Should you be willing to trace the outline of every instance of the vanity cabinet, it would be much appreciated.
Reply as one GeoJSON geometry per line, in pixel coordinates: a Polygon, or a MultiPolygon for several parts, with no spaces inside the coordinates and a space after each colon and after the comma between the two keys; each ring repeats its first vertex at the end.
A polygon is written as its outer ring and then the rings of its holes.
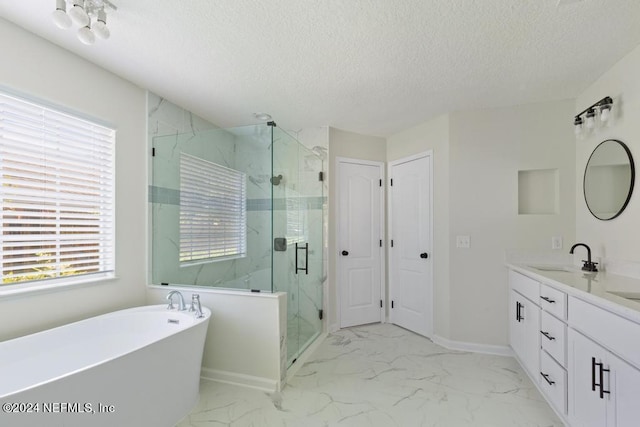
{"type": "Polygon", "coordinates": [[[570,325],[568,340],[569,364],[569,417],[571,425],[582,426],[615,427],[638,426],[640,418],[640,370],[631,364],[640,361],[640,324],[636,323],[576,298],[571,297],[569,302],[570,306],[570,325]]]}
{"type": "Polygon", "coordinates": [[[540,287],[540,306],[541,310],[539,331],[541,344],[539,380],[540,388],[545,396],[561,415],[566,416],[567,412],[567,360],[566,356],[567,336],[567,294],[541,282],[540,287]]]}
{"type": "Polygon", "coordinates": [[[539,364],[540,335],[539,330],[539,322],[540,310],[538,306],[518,292],[512,289],[511,292],[510,329],[510,343],[513,350],[519,359],[524,368],[528,371],[530,375],[537,375],[539,364]]]}
{"type": "Polygon", "coordinates": [[[614,355],[606,349],[577,331],[569,329],[569,364],[570,368],[569,395],[569,419],[571,424],[576,426],[613,427],[637,426],[640,419],[640,405],[638,401],[640,394],[640,371],[614,355]]]}
{"type": "Polygon", "coordinates": [[[509,270],[510,301],[509,316],[511,345],[520,363],[548,401],[567,424],[574,427],[628,427],[640,425],[640,318],[626,314],[609,305],[599,304],[599,300],[592,297],[584,298],[580,292],[555,281],[536,280],[518,271],[509,270]]]}

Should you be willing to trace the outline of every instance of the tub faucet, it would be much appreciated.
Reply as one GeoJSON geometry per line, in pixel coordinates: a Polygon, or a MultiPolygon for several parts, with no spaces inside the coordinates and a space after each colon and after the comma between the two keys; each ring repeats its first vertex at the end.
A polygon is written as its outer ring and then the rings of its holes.
{"type": "Polygon", "coordinates": [[[587,260],[582,260],[584,264],[583,263],[582,271],[596,272],[598,271],[596,265],[597,263],[592,262],[591,257],[591,251],[588,245],[587,245],[583,243],[577,243],[572,246],[570,250],[570,254],[573,254],[576,247],[581,246],[585,247],[587,251],[587,260]]]}
{"type": "Polygon", "coordinates": [[[192,294],[192,301],[191,305],[189,309],[189,312],[194,312],[196,318],[200,318],[204,317],[201,306],[199,294],[192,294]]]}
{"type": "Polygon", "coordinates": [[[182,311],[186,310],[184,299],[182,295],[179,291],[173,290],[174,291],[170,291],[166,298],[169,302],[169,303],[167,307],[168,310],[172,310],[174,309],[173,300],[173,296],[176,295],[178,296],[178,308],[181,312],[182,311]]]}

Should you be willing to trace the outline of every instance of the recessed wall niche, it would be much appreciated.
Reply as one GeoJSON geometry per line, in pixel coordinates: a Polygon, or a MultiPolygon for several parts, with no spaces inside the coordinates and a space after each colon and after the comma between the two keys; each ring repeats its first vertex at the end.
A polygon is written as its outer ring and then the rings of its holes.
{"type": "Polygon", "coordinates": [[[522,170],[518,171],[518,215],[524,215],[533,214],[544,215],[557,214],[559,203],[559,176],[558,169],[535,169],[533,170],[522,170]]]}

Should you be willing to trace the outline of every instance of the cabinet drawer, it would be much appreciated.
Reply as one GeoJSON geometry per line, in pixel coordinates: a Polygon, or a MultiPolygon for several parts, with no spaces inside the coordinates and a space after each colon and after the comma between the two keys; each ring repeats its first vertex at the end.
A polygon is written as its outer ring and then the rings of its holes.
{"type": "Polygon", "coordinates": [[[567,415],[567,374],[564,368],[563,368],[544,351],[541,351],[539,380],[540,386],[550,403],[555,406],[557,410],[563,414],[567,415]]]}
{"type": "Polygon", "coordinates": [[[612,352],[633,365],[640,368],[640,325],[634,322],[583,301],[574,297],[569,297],[568,307],[569,325],[573,328],[581,332],[612,352]]]}
{"type": "Polygon", "coordinates": [[[541,333],[540,340],[542,348],[546,350],[558,363],[564,367],[566,367],[566,325],[562,322],[544,311],[541,312],[540,335],[541,333]]]}
{"type": "Polygon", "coordinates": [[[567,295],[563,292],[544,284],[540,284],[540,299],[539,303],[541,308],[562,320],[567,320],[567,312],[566,307],[567,295]]]}
{"type": "Polygon", "coordinates": [[[532,301],[536,304],[539,304],[540,290],[540,283],[528,277],[514,271],[510,270],[509,273],[509,283],[512,289],[517,290],[518,292],[532,301]]]}

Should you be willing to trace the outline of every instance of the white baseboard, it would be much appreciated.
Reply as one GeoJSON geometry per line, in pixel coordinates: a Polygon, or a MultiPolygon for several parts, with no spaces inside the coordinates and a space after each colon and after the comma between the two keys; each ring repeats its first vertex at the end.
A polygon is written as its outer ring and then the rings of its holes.
{"type": "Polygon", "coordinates": [[[280,387],[280,381],[272,379],[254,376],[232,372],[213,369],[203,367],[201,371],[201,378],[204,379],[238,386],[247,387],[271,393],[279,391],[280,387]]]}
{"type": "Polygon", "coordinates": [[[510,347],[506,346],[491,345],[474,343],[457,341],[450,340],[433,334],[432,341],[435,343],[449,349],[454,350],[464,351],[488,354],[513,357],[514,355],[512,350],[510,347]]]}

